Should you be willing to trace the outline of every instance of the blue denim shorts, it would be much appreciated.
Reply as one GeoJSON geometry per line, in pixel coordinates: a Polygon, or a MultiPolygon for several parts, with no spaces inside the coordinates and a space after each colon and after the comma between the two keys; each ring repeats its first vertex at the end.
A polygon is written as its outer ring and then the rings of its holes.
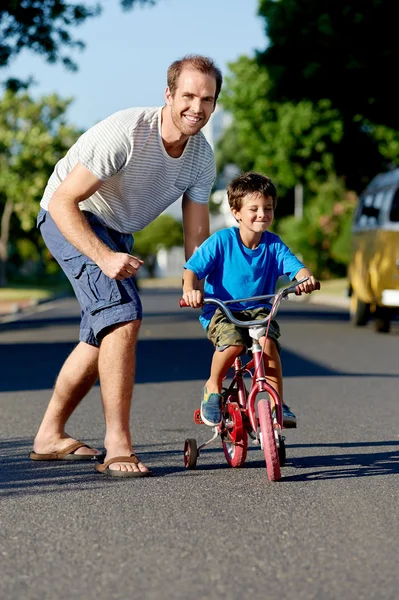
{"type": "MultiPolygon", "coordinates": [[[[98,347],[106,329],[118,323],[142,320],[142,306],[133,279],[126,279],[121,281],[112,279],[105,275],[93,261],[69,243],[57,227],[48,211],[41,208],[37,218],[37,225],[50,252],[60,265],[71,283],[81,308],[81,319],[79,340],[98,347]]],[[[123,234],[107,227],[92,213],[83,210],[84,216],[97,236],[110,248],[117,252],[131,253],[133,245],[133,238],[131,234],[123,234]]]]}

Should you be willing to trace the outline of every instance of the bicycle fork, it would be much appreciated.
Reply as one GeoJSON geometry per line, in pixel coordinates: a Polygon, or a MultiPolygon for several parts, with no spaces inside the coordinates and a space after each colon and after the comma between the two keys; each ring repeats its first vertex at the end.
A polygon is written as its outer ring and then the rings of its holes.
{"type": "Polygon", "coordinates": [[[285,441],[282,435],[282,407],[280,398],[276,390],[267,382],[266,378],[263,353],[259,340],[263,333],[257,326],[249,330],[253,340],[253,344],[251,350],[253,355],[254,367],[254,371],[253,380],[255,384],[252,389],[248,400],[249,410],[249,417],[251,422],[251,426],[257,437],[253,440],[253,444],[260,445],[263,450],[262,434],[258,426],[255,410],[255,402],[259,393],[267,393],[274,402],[274,407],[276,416],[273,420],[274,426],[274,434],[277,448],[279,449],[281,440],[285,441]]]}

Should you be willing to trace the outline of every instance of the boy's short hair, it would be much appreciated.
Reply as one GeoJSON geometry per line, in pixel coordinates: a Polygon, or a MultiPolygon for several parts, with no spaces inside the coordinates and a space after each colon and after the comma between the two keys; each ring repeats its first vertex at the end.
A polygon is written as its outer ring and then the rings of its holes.
{"type": "Polygon", "coordinates": [[[216,89],[214,102],[215,106],[222,86],[223,78],[220,70],[211,58],[201,55],[189,54],[180,59],[173,62],[169,67],[167,73],[167,84],[173,97],[176,90],[179,77],[184,67],[191,68],[205,75],[212,76],[215,78],[216,84],[216,89]]]}
{"type": "Polygon", "coordinates": [[[276,208],[277,200],[277,190],[270,178],[259,173],[253,172],[247,172],[236,177],[229,183],[227,190],[227,194],[230,208],[239,211],[242,207],[243,199],[250,194],[260,194],[266,198],[270,196],[273,200],[273,208],[276,208]]]}

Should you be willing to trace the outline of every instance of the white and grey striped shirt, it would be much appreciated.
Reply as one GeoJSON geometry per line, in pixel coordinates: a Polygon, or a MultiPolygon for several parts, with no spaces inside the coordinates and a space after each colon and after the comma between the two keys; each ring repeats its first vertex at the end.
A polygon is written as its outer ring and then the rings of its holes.
{"type": "Polygon", "coordinates": [[[133,108],[120,111],[98,123],[81,136],[64,157],[57,163],[44,192],[40,207],[47,210],[51,198],[58,187],[79,161],[104,184],[90,198],[80,203],[79,207],[95,214],[108,226],[122,233],[131,233],[142,229],[185,193],[193,201],[203,204],[207,203],[216,175],[215,161],[212,149],[201,132],[189,138],[183,153],[179,158],[170,158],[164,147],[161,135],[161,107],[149,108],[133,108]]]}

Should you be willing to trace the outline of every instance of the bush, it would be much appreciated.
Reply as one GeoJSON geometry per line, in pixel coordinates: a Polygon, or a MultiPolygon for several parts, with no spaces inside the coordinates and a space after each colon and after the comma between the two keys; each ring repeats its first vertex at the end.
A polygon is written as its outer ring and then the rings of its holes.
{"type": "Polygon", "coordinates": [[[350,258],[351,238],[351,229],[354,209],[357,201],[356,194],[345,190],[343,182],[333,175],[325,183],[320,185],[316,194],[305,203],[303,219],[299,220],[292,216],[282,219],[278,224],[278,232],[283,240],[314,274],[317,278],[326,279],[345,276],[350,258]]]}

